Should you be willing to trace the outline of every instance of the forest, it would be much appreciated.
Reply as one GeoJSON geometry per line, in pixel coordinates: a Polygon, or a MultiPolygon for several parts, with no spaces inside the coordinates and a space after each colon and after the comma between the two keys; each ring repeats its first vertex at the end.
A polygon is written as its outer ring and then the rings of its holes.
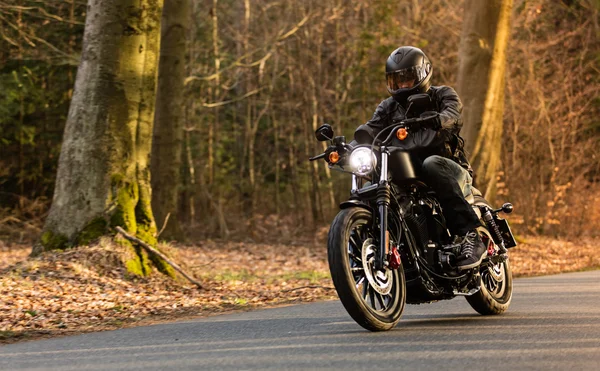
{"type": "MultiPolygon", "coordinates": [[[[384,66],[391,51],[402,45],[414,45],[426,52],[433,64],[433,85],[454,86],[463,101],[463,135],[479,188],[497,205],[510,200],[516,211],[508,218],[520,242],[542,238],[540,245],[556,247],[556,241],[564,241],[570,252],[600,236],[600,3],[596,0],[404,0],[164,0],[113,1],[79,0],[0,0],[0,244],[5,252],[19,248],[34,256],[50,250],[92,245],[104,236],[114,236],[117,225],[153,246],[172,241],[163,251],[205,243],[214,248],[203,260],[231,251],[239,251],[244,243],[282,246],[323,243],[323,233],[350,192],[350,178],[308,158],[324,151],[325,143],[316,141],[313,132],[323,123],[331,124],[338,135],[351,139],[356,128],[370,119],[377,105],[389,96],[385,86],[384,66]]],[[[126,264],[128,270],[146,275],[149,268],[139,260],[135,269],[126,264]]],[[[151,259],[158,269],[172,276],[169,266],[151,259]]],[[[28,328],[14,325],[2,319],[0,329],[28,328]]],[[[189,259],[192,248],[178,253],[189,259]]]]}

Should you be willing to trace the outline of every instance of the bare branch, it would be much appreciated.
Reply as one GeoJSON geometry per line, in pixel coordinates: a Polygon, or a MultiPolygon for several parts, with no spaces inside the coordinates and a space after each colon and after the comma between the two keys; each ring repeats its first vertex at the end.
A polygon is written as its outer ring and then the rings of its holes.
{"type": "Polygon", "coordinates": [[[202,106],[204,107],[211,108],[223,106],[228,104],[237,102],[243,100],[248,97],[254,95],[258,93],[262,90],[264,89],[264,87],[262,88],[256,89],[247,93],[240,97],[230,100],[220,102],[212,103],[203,103],[202,106]]]}
{"type": "Polygon", "coordinates": [[[282,35],[277,38],[277,41],[282,41],[293,35],[310,19],[311,15],[312,14],[308,14],[294,27],[286,33],[282,35]]]}
{"type": "Polygon", "coordinates": [[[178,265],[172,261],[168,258],[164,254],[150,246],[143,241],[137,238],[130,235],[120,227],[117,225],[116,229],[122,236],[128,240],[136,243],[151,253],[155,254],[165,261],[192,283],[196,285],[199,288],[203,288],[202,284],[189,275],[178,265]]]}

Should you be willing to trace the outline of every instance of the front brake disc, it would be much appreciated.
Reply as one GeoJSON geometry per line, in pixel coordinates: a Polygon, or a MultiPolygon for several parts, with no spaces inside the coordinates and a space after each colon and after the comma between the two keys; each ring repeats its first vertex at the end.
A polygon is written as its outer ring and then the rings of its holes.
{"type": "Polygon", "coordinates": [[[371,238],[365,240],[362,247],[362,262],[366,278],[373,289],[380,294],[385,295],[390,294],[392,287],[392,270],[385,268],[383,270],[379,270],[374,267],[376,258],[377,248],[373,243],[373,239],[371,238]]]}

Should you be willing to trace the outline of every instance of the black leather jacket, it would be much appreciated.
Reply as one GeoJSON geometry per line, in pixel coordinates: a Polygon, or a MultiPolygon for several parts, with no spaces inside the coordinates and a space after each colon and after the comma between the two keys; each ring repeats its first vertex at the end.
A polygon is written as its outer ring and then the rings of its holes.
{"type": "MultiPolygon", "coordinates": [[[[459,134],[462,126],[461,112],[462,110],[462,104],[458,95],[453,88],[446,86],[432,86],[428,91],[433,103],[436,105],[435,110],[439,112],[439,116],[441,127],[439,130],[443,131],[445,142],[445,148],[440,150],[437,154],[452,159],[472,173],[472,170],[464,152],[463,145],[463,141],[459,134]]],[[[354,135],[356,141],[361,144],[370,142],[381,130],[395,122],[402,120],[406,118],[406,112],[404,108],[390,96],[380,103],[374,113],[372,118],[366,123],[358,127],[354,135]]]]}

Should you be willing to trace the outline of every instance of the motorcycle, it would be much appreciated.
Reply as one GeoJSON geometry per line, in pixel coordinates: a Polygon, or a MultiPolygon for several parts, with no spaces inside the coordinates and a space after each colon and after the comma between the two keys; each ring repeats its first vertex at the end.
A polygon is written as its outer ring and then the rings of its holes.
{"type": "MultiPolygon", "coordinates": [[[[400,320],[406,304],[421,304],[464,296],[473,309],[483,315],[501,314],[507,310],[512,299],[513,281],[507,250],[517,245],[508,223],[499,213],[512,213],[513,207],[509,202],[495,210],[474,186],[466,197],[481,221],[478,231],[488,252],[480,266],[459,272],[455,264],[461,246],[447,229],[441,206],[434,193],[419,177],[419,167],[412,153],[403,143],[406,138],[420,130],[429,130],[418,126],[426,119],[414,118],[395,123],[384,129],[375,137],[371,145],[349,145],[343,136],[334,136],[332,127],[325,123],[314,132],[318,141],[331,141],[325,152],[309,159],[313,161],[325,158],[329,168],[352,174],[351,194],[348,200],[340,204],[340,211],[332,222],[328,236],[328,261],[332,279],[340,300],[349,314],[359,325],[371,331],[391,330],[400,320]],[[387,135],[383,140],[378,138],[387,135]]],[[[409,97],[407,115],[411,108],[425,106],[432,102],[426,93],[409,97]]]]}

